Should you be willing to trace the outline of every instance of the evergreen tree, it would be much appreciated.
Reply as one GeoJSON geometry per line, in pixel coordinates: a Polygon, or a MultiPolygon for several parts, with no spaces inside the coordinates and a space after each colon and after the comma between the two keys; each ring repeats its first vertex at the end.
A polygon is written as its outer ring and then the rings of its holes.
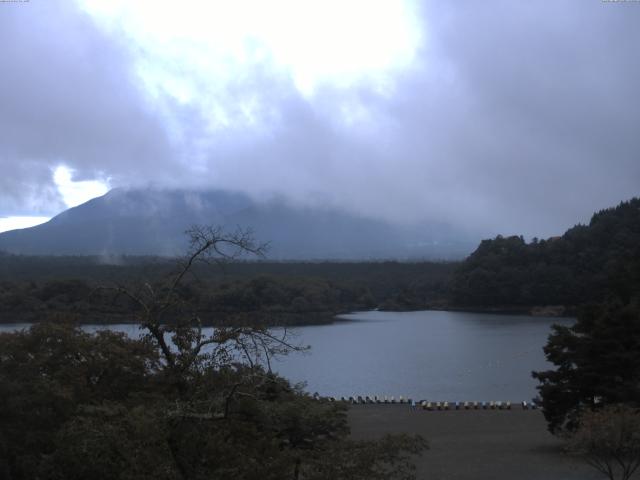
{"type": "Polygon", "coordinates": [[[640,309],[637,304],[617,304],[584,307],[573,327],[555,326],[544,349],[547,359],[556,366],[555,370],[533,372],[533,376],[541,382],[538,388],[544,414],[551,432],[555,433],[565,430],[574,430],[579,424],[580,415],[583,411],[611,404],[624,404],[640,408],[640,309]]]}

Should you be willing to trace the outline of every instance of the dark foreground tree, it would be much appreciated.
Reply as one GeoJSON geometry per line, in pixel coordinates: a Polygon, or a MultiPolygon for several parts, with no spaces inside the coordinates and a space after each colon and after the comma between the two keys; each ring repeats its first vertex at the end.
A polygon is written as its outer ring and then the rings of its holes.
{"type": "Polygon", "coordinates": [[[70,324],[39,324],[27,331],[0,335],[0,479],[22,480],[31,479],[261,479],[413,479],[412,457],[427,448],[420,437],[398,436],[387,437],[378,442],[357,442],[349,440],[345,405],[314,399],[271,372],[269,358],[298,349],[283,332],[278,335],[262,327],[220,327],[205,335],[197,317],[190,312],[188,291],[182,283],[194,263],[203,260],[219,261],[244,252],[261,252],[246,232],[227,235],[218,229],[196,229],[191,231],[192,249],[171,278],[166,283],[110,287],[114,292],[131,298],[132,310],[144,333],[138,340],[106,330],[92,335],[70,324]]]}
{"type": "Polygon", "coordinates": [[[611,405],[596,411],[587,411],[580,417],[580,427],[569,438],[569,450],[583,456],[587,463],[606,476],[611,480],[628,480],[640,466],[640,410],[622,405],[611,405]]]}
{"type": "Polygon", "coordinates": [[[614,404],[623,404],[640,408],[640,310],[637,304],[613,304],[587,307],[583,309],[574,325],[569,327],[555,326],[544,349],[547,359],[556,366],[555,370],[533,372],[533,376],[540,381],[539,390],[544,414],[551,432],[558,433],[564,430],[572,431],[578,427],[583,411],[614,404]]]}

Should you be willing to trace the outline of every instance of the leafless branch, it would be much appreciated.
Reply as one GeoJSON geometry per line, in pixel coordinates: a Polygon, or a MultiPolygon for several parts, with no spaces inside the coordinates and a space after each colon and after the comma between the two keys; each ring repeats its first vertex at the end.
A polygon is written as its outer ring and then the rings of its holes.
{"type": "Polygon", "coordinates": [[[130,289],[120,285],[113,287],[102,287],[102,289],[115,291],[119,295],[125,295],[139,307],[138,319],[142,328],[147,331],[149,336],[159,347],[167,367],[179,373],[189,370],[203,354],[213,361],[220,360],[229,361],[231,350],[241,351],[245,360],[252,369],[264,359],[267,369],[271,373],[271,358],[275,355],[285,354],[291,351],[302,351],[306,349],[289,341],[286,328],[278,337],[262,327],[226,327],[216,328],[210,336],[204,337],[202,330],[202,322],[198,316],[192,317],[191,321],[181,323],[177,318],[166,322],[165,315],[180,316],[179,306],[185,303],[179,289],[185,278],[192,270],[196,262],[215,262],[219,264],[235,259],[247,254],[263,256],[267,245],[256,243],[251,230],[238,228],[233,233],[226,233],[221,227],[203,226],[194,226],[185,233],[189,236],[190,246],[186,255],[178,264],[177,270],[169,279],[164,288],[145,282],[139,292],[135,292],[130,289]],[[167,334],[171,334],[171,345],[166,338],[167,334]]]}

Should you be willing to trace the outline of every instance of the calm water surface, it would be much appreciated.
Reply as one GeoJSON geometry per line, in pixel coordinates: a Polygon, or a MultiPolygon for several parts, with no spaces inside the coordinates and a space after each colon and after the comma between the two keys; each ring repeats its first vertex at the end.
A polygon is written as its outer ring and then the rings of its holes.
{"type": "Polygon", "coordinates": [[[530,371],[549,368],[541,348],[545,345],[552,323],[571,324],[574,320],[552,318],[435,311],[405,312],[376,312],[352,313],[341,317],[350,321],[324,326],[303,327],[296,330],[300,342],[311,345],[311,354],[297,355],[278,363],[276,368],[285,376],[294,381],[307,381],[309,391],[338,396],[361,395],[402,395],[418,399],[449,400],[455,401],[472,400],[528,400],[536,395],[535,383],[530,371]]]}
{"type": "MultiPolygon", "coordinates": [[[[435,311],[405,312],[373,312],[355,313],[341,316],[342,321],[329,325],[300,327],[292,330],[297,343],[312,346],[309,353],[291,355],[273,363],[273,368],[294,382],[306,381],[308,391],[333,396],[368,395],[407,396],[417,399],[447,400],[451,401],[528,400],[537,394],[530,371],[549,368],[542,350],[553,323],[571,324],[574,320],[566,319],[435,311]]],[[[137,325],[116,325],[111,327],[137,337],[139,331],[137,325]]],[[[0,325],[0,331],[24,328],[24,324],[0,325]]],[[[86,329],[92,331],[105,327],[88,325],[86,329]]]]}

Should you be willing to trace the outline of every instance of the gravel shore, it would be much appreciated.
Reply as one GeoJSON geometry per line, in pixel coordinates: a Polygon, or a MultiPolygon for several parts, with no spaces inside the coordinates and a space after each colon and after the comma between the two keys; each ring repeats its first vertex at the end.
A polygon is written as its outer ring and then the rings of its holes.
{"type": "Polygon", "coordinates": [[[350,410],[349,417],[353,437],[357,439],[374,439],[386,433],[420,434],[430,443],[430,449],[416,460],[418,479],[441,480],[512,480],[598,480],[604,477],[587,465],[580,458],[562,453],[562,442],[548,433],[542,413],[538,410],[523,410],[518,407],[511,410],[483,410],[433,411],[415,410],[405,405],[353,405],[350,410]]]}

